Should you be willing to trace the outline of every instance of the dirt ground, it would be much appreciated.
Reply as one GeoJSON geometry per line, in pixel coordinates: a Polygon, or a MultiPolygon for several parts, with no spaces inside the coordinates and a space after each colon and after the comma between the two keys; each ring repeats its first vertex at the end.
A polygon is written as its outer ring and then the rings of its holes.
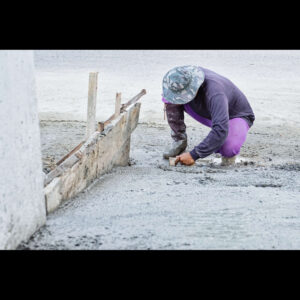
{"type": "MultiPolygon", "coordinates": [[[[49,215],[46,225],[34,235],[28,243],[20,245],[19,249],[296,249],[300,247],[300,175],[299,131],[291,127],[277,125],[272,127],[254,126],[250,129],[247,140],[240,154],[241,162],[234,166],[220,166],[218,158],[213,156],[197,161],[196,165],[189,167],[179,165],[172,167],[162,157],[162,151],[170,139],[169,127],[160,125],[139,124],[132,136],[130,166],[114,168],[110,173],[98,179],[86,190],[74,198],[66,202],[55,212],[49,215]]],[[[71,149],[78,141],[84,128],[84,123],[76,122],[46,122],[41,127],[42,141],[47,140],[49,150],[43,152],[44,157],[54,149],[64,149],[60,141],[66,141],[64,134],[71,135],[74,139],[74,144],[68,145],[71,149]],[[58,140],[54,139],[59,125],[61,134],[58,140]]],[[[188,126],[189,150],[208,133],[208,129],[203,126],[188,126]]]]}
{"type": "MultiPolygon", "coordinates": [[[[130,161],[128,166],[115,168],[109,173],[94,181],[91,186],[74,198],[62,204],[58,210],[48,216],[46,224],[26,243],[21,244],[19,249],[244,249],[300,249],[300,101],[300,51],[284,50],[171,50],[151,50],[128,51],[95,50],[85,51],[70,50],[66,51],[36,51],[36,65],[37,93],[41,123],[41,140],[44,171],[48,172],[56,161],[75,147],[82,140],[85,130],[88,72],[99,71],[97,121],[104,121],[113,113],[115,92],[122,92],[122,102],[125,102],[145,88],[148,92],[141,100],[140,123],[132,135],[130,161]],[[179,165],[171,168],[161,155],[166,145],[171,142],[169,129],[163,117],[163,106],[161,100],[161,79],[172,66],[196,64],[212,70],[231,79],[247,96],[256,116],[256,120],[240,153],[240,162],[233,166],[220,166],[220,158],[213,155],[189,167],[179,165]]],[[[210,130],[186,116],[188,139],[188,151],[201,142],[210,130]]]]}

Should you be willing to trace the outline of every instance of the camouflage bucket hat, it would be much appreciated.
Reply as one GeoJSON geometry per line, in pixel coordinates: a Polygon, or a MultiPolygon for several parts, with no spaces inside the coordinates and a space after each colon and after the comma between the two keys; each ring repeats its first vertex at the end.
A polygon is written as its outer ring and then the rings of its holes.
{"type": "Polygon", "coordinates": [[[176,67],[167,72],[163,79],[163,85],[162,83],[163,91],[163,97],[169,102],[175,104],[185,104],[189,102],[194,99],[199,89],[203,82],[205,77],[204,73],[200,67],[194,66],[182,66],[180,67],[176,67]]]}

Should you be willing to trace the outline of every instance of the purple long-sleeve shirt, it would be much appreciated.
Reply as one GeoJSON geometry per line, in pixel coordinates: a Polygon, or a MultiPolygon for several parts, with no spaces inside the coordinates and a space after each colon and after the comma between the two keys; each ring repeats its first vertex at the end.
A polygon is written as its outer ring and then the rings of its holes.
{"type": "Polygon", "coordinates": [[[168,103],[163,99],[166,104],[166,111],[169,124],[172,130],[172,138],[177,141],[186,138],[184,119],[184,111],[212,121],[207,125],[211,126],[211,130],[205,139],[190,152],[194,160],[205,157],[220,149],[225,141],[228,134],[228,123],[230,119],[237,118],[244,118],[250,127],[251,127],[255,119],[252,109],[245,95],[228,79],[208,69],[202,68],[205,74],[205,79],[196,96],[192,101],[184,105],[179,105],[168,103]]]}

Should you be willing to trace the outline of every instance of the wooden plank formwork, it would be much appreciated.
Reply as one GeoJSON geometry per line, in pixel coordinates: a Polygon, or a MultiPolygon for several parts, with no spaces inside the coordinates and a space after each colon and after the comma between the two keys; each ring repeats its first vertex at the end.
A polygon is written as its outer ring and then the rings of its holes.
{"type": "Polygon", "coordinates": [[[102,130],[94,132],[85,142],[82,142],[57,163],[57,167],[46,175],[44,186],[45,197],[47,213],[53,212],[65,200],[72,198],[86,188],[93,180],[109,171],[115,166],[124,166],[128,165],[129,159],[131,134],[138,124],[140,108],[141,104],[136,102],[142,96],[147,93],[143,90],[127,103],[122,105],[119,116],[112,116],[98,127],[102,130]]]}

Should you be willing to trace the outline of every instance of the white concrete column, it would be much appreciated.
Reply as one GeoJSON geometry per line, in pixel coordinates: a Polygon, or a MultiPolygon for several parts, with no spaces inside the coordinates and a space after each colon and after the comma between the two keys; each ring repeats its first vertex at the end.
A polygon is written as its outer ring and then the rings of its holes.
{"type": "Polygon", "coordinates": [[[41,157],[40,135],[39,126],[35,85],[34,60],[33,51],[29,50],[22,51],[8,50],[0,50],[0,249],[15,249],[22,241],[26,241],[39,227],[45,223],[46,219],[45,201],[43,191],[43,177],[41,157]]]}

